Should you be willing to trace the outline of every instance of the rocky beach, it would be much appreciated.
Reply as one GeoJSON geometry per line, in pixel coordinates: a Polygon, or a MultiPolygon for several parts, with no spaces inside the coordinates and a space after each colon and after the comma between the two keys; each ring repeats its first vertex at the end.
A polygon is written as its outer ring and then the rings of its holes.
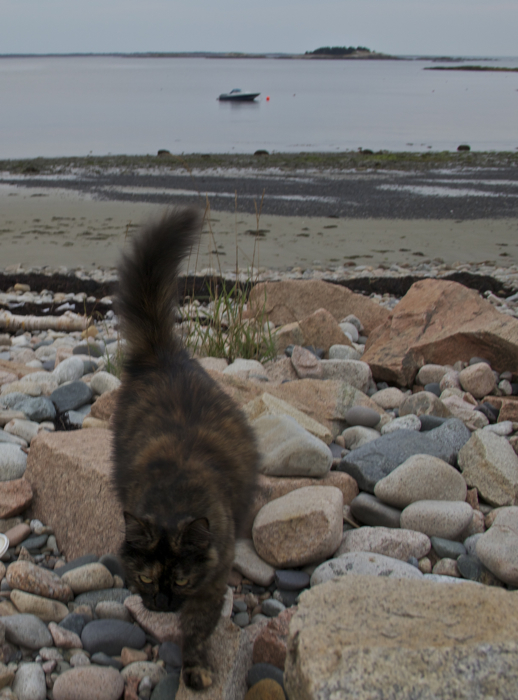
{"type": "MultiPolygon", "coordinates": [[[[259,326],[269,343],[269,358],[215,357],[199,352],[199,362],[244,410],[257,435],[263,462],[248,529],[238,541],[223,614],[210,645],[216,683],[202,695],[213,700],[318,700],[326,698],[515,698],[517,693],[518,553],[518,268],[514,200],[506,190],[507,215],[500,217],[493,197],[479,196],[491,204],[474,218],[355,218],[275,213],[264,204],[262,212],[208,209],[206,218],[207,248],[185,270],[201,289],[212,275],[252,287],[244,311],[247,327],[259,326]],[[249,263],[235,267],[236,248],[249,263]]],[[[5,546],[0,565],[0,697],[22,700],[151,700],[195,698],[181,683],[181,632],[176,614],[150,613],[127,587],[117,555],[124,521],[110,484],[111,417],[119,381],[116,375],[123,350],[111,301],[116,288],[115,255],[136,226],[173,201],[170,191],[160,203],[139,189],[135,202],[49,186],[50,181],[17,185],[4,173],[1,246],[6,249],[0,288],[0,528],[5,546]]],[[[187,338],[210,326],[216,307],[206,298],[182,299],[178,331],[187,338]]],[[[389,183],[392,174],[369,173],[389,183]]]]}

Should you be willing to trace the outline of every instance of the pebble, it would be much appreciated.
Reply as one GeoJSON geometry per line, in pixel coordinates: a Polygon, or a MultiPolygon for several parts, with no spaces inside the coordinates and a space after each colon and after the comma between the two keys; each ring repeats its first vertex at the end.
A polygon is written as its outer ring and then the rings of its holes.
{"type": "Polygon", "coordinates": [[[236,541],[233,568],[238,571],[258,585],[267,587],[271,585],[274,580],[275,572],[274,567],[265,562],[257,553],[252,540],[240,539],[236,541]]]}
{"type": "Polygon", "coordinates": [[[54,684],[53,695],[54,700],[119,700],[124,690],[124,679],[118,671],[112,668],[90,665],[90,666],[75,668],[60,675],[54,684]]]}
{"type": "Polygon", "coordinates": [[[482,398],[492,392],[496,385],[496,379],[490,366],[484,362],[480,362],[463,369],[459,374],[459,381],[462,388],[476,398],[482,398]]]}
{"type": "Polygon", "coordinates": [[[436,554],[441,558],[448,558],[457,560],[459,556],[466,554],[466,549],[463,543],[445,539],[443,538],[432,536],[431,541],[432,546],[436,554]]]}
{"type": "Polygon", "coordinates": [[[57,414],[61,414],[67,411],[73,411],[87,404],[92,400],[93,394],[92,389],[85,382],[79,381],[73,381],[57,388],[49,397],[56,407],[57,414]]]}
{"type": "Polygon", "coordinates": [[[328,354],[329,360],[360,360],[361,354],[356,348],[344,345],[332,345],[329,350],[328,354]]]}
{"type": "Polygon", "coordinates": [[[374,428],[379,423],[381,415],[373,409],[362,406],[357,406],[346,411],[344,418],[349,426],[361,426],[369,428],[374,428]]]}
{"type": "Polygon", "coordinates": [[[83,360],[75,356],[71,356],[59,363],[52,373],[54,378],[60,385],[66,382],[74,382],[83,376],[84,367],[83,360]]]}
{"type": "Polygon", "coordinates": [[[61,578],[65,583],[69,585],[75,595],[91,591],[106,589],[112,588],[114,583],[112,573],[102,564],[97,562],[87,564],[74,568],[69,571],[62,574],[61,578]]]}
{"type": "Polygon", "coordinates": [[[52,637],[46,624],[33,614],[21,614],[8,617],[3,616],[2,621],[5,627],[6,633],[6,639],[12,643],[34,650],[53,645],[52,637]]]}
{"type": "Polygon", "coordinates": [[[27,462],[27,454],[17,445],[0,443],[0,481],[9,481],[21,478],[25,473],[27,462]]]}
{"type": "Polygon", "coordinates": [[[125,622],[118,620],[94,620],[86,625],[81,634],[81,639],[84,649],[93,654],[99,652],[103,652],[112,656],[118,656],[124,646],[130,646],[135,649],[140,649],[146,644],[146,636],[144,632],[138,625],[125,622]]]}
{"type": "Polygon", "coordinates": [[[244,700],[285,700],[286,697],[282,687],[274,680],[270,678],[266,678],[261,680],[251,687],[246,694],[244,700]]]}
{"type": "Polygon", "coordinates": [[[286,415],[262,415],[252,423],[256,434],[259,450],[262,456],[260,468],[261,473],[273,476],[290,476],[323,477],[329,472],[333,459],[330,449],[319,439],[300,426],[294,418],[286,415]]]}
{"type": "Polygon", "coordinates": [[[406,394],[396,387],[388,387],[388,388],[377,391],[371,397],[374,402],[383,409],[386,410],[394,409],[399,407],[405,398],[406,394]]]}
{"type": "Polygon", "coordinates": [[[388,423],[385,424],[381,429],[381,435],[385,435],[403,429],[408,430],[421,431],[421,423],[417,415],[409,414],[394,419],[388,423]]]}
{"type": "Polygon", "coordinates": [[[164,668],[158,665],[148,661],[136,661],[123,668],[120,675],[126,680],[130,677],[138,678],[140,682],[145,677],[149,677],[153,685],[155,685],[166,676],[166,672],[164,668]]]}
{"type": "Polygon", "coordinates": [[[311,587],[315,586],[337,577],[348,575],[360,575],[418,579],[422,579],[423,575],[419,570],[410,564],[397,559],[374,553],[360,552],[350,552],[327,561],[316,568],[311,577],[311,587]]]}
{"type": "Polygon", "coordinates": [[[169,674],[156,685],[151,696],[151,700],[170,700],[175,698],[180,686],[180,674],[169,674]]]}
{"type": "Polygon", "coordinates": [[[99,395],[115,390],[120,387],[120,380],[111,373],[103,371],[98,371],[91,380],[90,385],[92,391],[99,395]]]}
{"type": "Polygon", "coordinates": [[[352,515],[360,522],[372,526],[381,526],[391,528],[400,528],[400,523],[401,511],[386,504],[374,496],[367,493],[363,492],[354,498],[350,505],[352,515]]]}
{"type": "Polygon", "coordinates": [[[518,586],[518,505],[506,508],[499,509],[492,525],[476,542],[476,553],[483,565],[499,579],[513,586],[518,586]]]}
{"type": "Polygon", "coordinates": [[[261,610],[263,614],[269,617],[275,617],[285,610],[286,606],[281,602],[272,598],[271,598],[264,601],[261,606],[261,610]]]}
{"type": "Polygon", "coordinates": [[[411,456],[389,474],[375,485],[374,490],[376,497],[388,504],[401,509],[416,501],[433,500],[466,501],[467,486],[464,478],[455,468],[441,459],[430,455],[416,454],[411,456]]]}
{"type": "Polygon", "coordinates": [[[275,570],[275,583],[278,588],[288,591],[299,591],[309,586],[310,577],[306,572],[286,569],[284,570],[275,570]]]}
{"type": "Polygon", "coordinates": [[[419,561],[430,552],[431,546],[430,538],[422,533],[400,528],[389,528],[380,526],[372,527],[366,526],[344,532],[342,542],[334,556],[339,556],[353,551],[372,552],[407,562],[412,557],[419,561]]]}
{"type": "Polygon", "coordinates": [[[13,684],[13,690],[19,700],[45,700],[47,690],[44,671],[39,663],[23,663],[18,669],[13,684]]]}
{"type": "Polygon", "coordinates": [[[401,527],[422,532],[430,537],[435,536],[455,541],[469,525],[473,517],[473,510],[470,505],[464,502],[455,501],[421,500],[411,504],[404,509],[401,514],[401,527]]]}
{"type": "Polygon", "coordinates": [[[361,426],[353,426],[345,429],[342,433],[342,437],[344,442],[344,446],[346,449],[353,450],[358,448],[380,437],[380,433],[374,429],[361,426]]]}

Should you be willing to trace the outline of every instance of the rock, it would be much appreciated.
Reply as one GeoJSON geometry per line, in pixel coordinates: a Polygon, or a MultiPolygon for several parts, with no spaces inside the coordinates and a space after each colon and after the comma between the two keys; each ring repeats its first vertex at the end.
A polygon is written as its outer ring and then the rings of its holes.
{"type": "Polygon", "coordinates": [[[285,700],[285,696],[282,685],[281,685],[276,681],[270,678],[266,678],[259,681],[253,686],[250,688],[245,696],[244,700],[285,700]]]}
{"type": "Polygon", "coordinates": [[[478,399],[482,398],[493,391],[496,385],[496,380],[493,372],[490,366],[485,363],[477,363],[462,370],[459,374],[459,381],[462,388],[473,396],[478,399]]]}
{"type": "Polygon", "coordinates": [[[254,642],[252,659],[254,664],[263,663],[268,663],[283,671],[286,658],[286,647],[288,635],[289,624],[297,608],[291,608],[281,613],[260,630],[254,642]]]}
{"type": "Polygon", "coordinates": [[[21,613],[28,614],[36,616],[45,622],[60,622],[68,615],[69,611],[66,605],[57,601],[28,593],[18,590],[12,590],[10,596],[11,601],[21,613]]]}
{"type": "Polygon", "coordinates": [[[370,428],[374,428],[379,423],[381,416],[379,412],[369,407],[363,406],[354,406],[347,411],[344,417],[349,426],[360,426],[370,428]]]}
{"type": "Polygon", "coordinates": [[[292,352],[291,359],[292,364],[299,378],[304,378],[323,379],[323,369],[320,360],[311,352],[305,348],[295,345],[292,352]]]}
{"type": "Polygon", "coordinates": [[[444,558],[438,561],[434,566],[432,571],[433,575],[444,576],[448,576],[456,578],[460,578],[460,574],[458,569],[456,559],[444,558]]]}
{"type": "Polygon", "coordinates": [[[13,445],[4,443],[0,443],[0,481],[9,481],[19,479],[24,476],[27,462],[27,454],[17,445],[13,445]]]}
{"type": "Polygon", "coordinates": [[[338,323],[346,316],[351,313],[361,319],[367,334],[386,319],[388,315],[387,310],[361,294],[356,294],[344,287],[319,280],[285,280],[280,282],[266,282],[255,285],[250,294],[249,301],[249,307],[252,313],[265,313],[270,321],[278,325],[300,320],[320,308],[328,309],[338,323]]]}
{"type": "Polygon", "coordinates": [[[431,546],[430,539],[422,533],[404,529],[396,529],[378,526],[373,528],[364,526],[355,530],[344,531],[342,542],[335,555],[337,557],[350,552],[371,552],[407,562],[410,556],[420,559],[424,557],[429,553],[431,546]]]}
{"type": "Polygon", "coordinates": [[[518,501],[518,457],[506,439],[485,430],[475,432],[460,451],[458,457],[458,463],[468,487],[475,487],[484,500],[494,506],[515,505],[518,501]]]}
{"type": "Polygon", "coordinates": [[[419,418],[413,414],[409,414],[404,416],[396,418],[383,426],[381,430],[381,434],[384,435],[395,432],[398,430],[408,430],[421,431],[421,423],[419,418]]]}
{"type": "Polygon", "coordinates": [[[378,391],[371,397],[374,402],[383,409],[388,410],[398,408],[404,400],[406,396],[401,390],[395,387],[389,387],[389,388],[378,391]]]}
{"type": "Polygon", "coordinates": [[[33,494],[31,486],[28,480],[24,476],[23,478],[5,482],[0,482],[0,518],[10,518],[20,513],[24,512],[31,503],[33,498],[33,494]]]}
{"type": "Polygon", "coordinates": [[[302,428],[321,440],[326,444],[330,444],[333,438],[329,429],[325,428],[322,424],[311,418],[301,411],[295,408],[290,404],[266,392],[259,397],[250,402],[243,407],[245,413],[251,422],[264,415],[277,416],[287,415],[296,420],[302,428]]]}
{"type": "Polygon", "coordinates": [[[502,581],[513,586],[518,586],[518,506],[499,509],[492,526],[483,534],[479,538],[476,543],[476,553],[483,565],[502,581]]]}
{"type": "Polygon", "coordinates": [[[247,684],[250,688],[261,681],[267,678],[274,680],[282,687],[284,687],[283,672],[278,667],[268,663],[255,663],[250,669],[247,674],[247,684]]]}
{"type": "Polygon", "coordinates": [[[412,503],[403,510],[400,521],[401,527],[424,533],[430,537],[435,536],[453,540],[457,539],[470,523],[473,517],[473,510],[470,505],[464,502],[453,501],[423,500],[412,503]]]}
{"type": "Polygon", "coordinates": [[[6,536],[9,540],[11,547],[15,547],[28,537],[31,533],[30,526],[25,523],[21,523],[5,530],[0,530],[4,532],[6,536]]]}
{"type": "Polygon", "coordinates": [[[99,619],[115,619],[127,622],[132,622],[131,616],[127,608],[121,603],[114,601],[102,601],[97,604],[95,608],[95,616],[99,619]]]}
{"type": "Polygon", "coordinates": [[[466,426],[472,431],[484,428],[489,422],[487,417],[482,412],[475,410],[476,407],[457,396],[450,396],[443,399],[443,403],[448,409],[453,416],[463,421],[466,426]]]}
{"type": "Polygon", "coordinates": [[[56,647],[64,649],[78,649],[82,648],[82,643],[79,635],[74,632],[59,625],[53,622],[49,622],[48,628],[51,634],[56,647]]]}
{"type": "Polygon", "coordinates": [[[351,513],[356,520],[366,525],[377,526],[383,526],[389,528],[399,528],[400,522],[401,511],[385,504],[374,496],[363,491],[350,504],[351,513]]]}
{"type": "Polygon", "coordinates": [[[334,471],[330,471],[328,475],[320,479],[316,479],[288,477],[272,477],[260,474],[258,475],[257,486],[254,499],[250,509],[251,517],[252,522],[260,510],[264,505],[298,489],[310,486],[322,487],[325,486],[332,486],[338,488],[342,492],[344,504],[350,504],[354,498],[358,495],[358,487],[354,479],[347,474],[334,471]]]}
{"type": "Polygon", "coordinates": [[[458,559],[459,556],[466,554],[466,549],[462,543],[437,537],[431,537],[431,544],[436,554],[441,558],[458,559]]]}
{"type": "Polygon", "coordinates": [[[330,360],[361,360],[361,353],[354,348],[348,345],[338,344],[332,345],[329,349],[328,356],[330,360]]]}
{"type": "Polygon", "coordinates": [[[80,594],[75,598],[74,604],[75,606],[84,605],[94,608],[101,602],[114,602],[125,603],[125,601],[131,594],[129,590],[122,588],[111,588],[94,591],[91,591],[80,594]]]}
{"type": "Polygon", "coordinates": [[[20,393],[14,393],[2,397],[2,402],[9,408],[24,413],[27,419],[37,422],[48,421],[53,421],[56,416],[56,410],[51,400],[47,397],[41,397],[33,398],[20,393]]]}
{"type": "Polygon", "coordinates": [[[6,575],[7,581],[12,589],[18,589],[26,592],[67,603],[73,598],[72,588],[65,582],[63,582],[59,576],[53,572],[38,566],[28,561],[16,561],[9,565],[6,575]]]}
{"type": "Polygon", "coordinates": [[[57,365],[52,374],[53,377],[60,385],[66,382],[73,382],[79,379],[83,376],[84,369],[83,360],[75,356],[70,356],[57,365]]]}
{"type": "Polygon", "coordinates": [[[322,477],[329,472],[333,459],[330,449],[320,440],[305,430],[290,416],[282,415],[278,416],[264,415],[255,420],[252,424],[258,441],[258,448],[262,457],[260,467],[261,473],[269,475],[283,476],[322,477]]]}
{"type": "Polygon", "coordinates": [[[88,403],[92,400],[93,394],[92,389],[85,382],[79,381],[75,381],[62,385],[55,390],[49,397],[56,407],[57,414],[61,414],[67,411],[75,410],[88,403]]]}
{"type": "Polygon", "coordinates": [[[91,654],[99,652],[103,652],[112,656],[116,656],[120,654],[123,647],[128,646],[135,649],[140,649],[146,644],[146,636],[143,630],[137,625],[128,623],[118,620],[94,620],[85,626],[81,634],[81,639],[84,649],[91,654]]]}
{"type": "Polygon", "coordinates": [[[454,467],[442,460],[431,455],[416,454],[411,456],[384,478],[376,483],[374,490],[375,496],[385,503],[401,509],[416,501],[431,500],[466,501],[467,488],[465,480],[454,467]]]}
{"type": "Polygon", "coordinates": [[[44,671],[39,663],[26,663],[19,666],[13,685],[13,690],[19,700],[45,700],[47,691],[44,671]]]}
{"type": "Polygon", "coordinates": [[[121,383],[119,379],[109,372],[104,371],[100,371],[95,373],[90,382],[90,386],[93,392],[99,395],[103,395],[119,388],[121,383]]]}
{"type": "Polygon", "coordinates": [[[458,360],[468,361],[476,352],[483,353],[490,362],[492,368],[500,372],[506,370],[518,372],[518,357],[515,350],[518,340],[518,320],[502,314],[476,292],[454,282],[432,279],[424,279],[415,283],[393,310],[385,322],[370,334],[362,360],[370,365],[375,378],[405,386],[411,386],[419,368],[425,364],[453,364],[458,360]]]}
{"type": "Polygon", "coordinates": [[[60,675],[54,684],[53,695],[54,700],[119,700],[124,690],[124,680],[118,671],[112,668],[100,667],[95,665],[72,669],[60,675]]]}
{"type": "Polygon", "coordinates": [[[226,375],[236,375],[246,380],[253,377],[268,377],[262,364],[256,360],[236,359],[233,363],[227,366],[222,373],[226,375]]]}
{"type": "Polygon", "coordinates": [[[62,580],[69,585],[75,595],[85,592],[95,590],[105,589],[113,587],[113,577],[109,570],[101,563],[92,563],[73,569],[62,575],[62,580]]]}
{"type": "Polygon", "coordinates": [[[319,585],[333,579],[345,576],[370,576],[386,578],[392,577],[403,578],[422,579],[423,574],[415,567],[407,563],[394,558],[375,553],[363,552],[350,552],[334,558],[322,564],[316,568],[311,577],[311,587],[319,585]]]}
{"type": "Polygon", "coordinates": [[[342,434],[346,448],[352,450],[356,449],[380,437],[380,433],[374,429],[361,426],[356,426],[345,429],[342,434]]]}
{"type": "Polygon", "coordinates": [[[449,463],[453,464],[460,449],[470,439],[470,432],[460,420],[450,419],[437,428],[421,434],[415,431],[401,430],[382,436],[377,440],[369,443],[351,452],[342,459],[338,469],[351,475],[356,481],[361,490],[373,493],[376,483],[385,477],[412,455],[419,454],[429,454],[449,463]]]}
{"type": "Polygon", "coordinates": [[[432,415],[443,418],[451,417],[450,411],[446,408],[441,400],[433,393],[426,391],[421,391],[416,394],[406,397],[399,407],[399,415],[404,416],[409,414],[413,414],[417,416],[423,415],[432,415]]]}
{"type": "Polygon", "coordinates": [[[357,360],[321,360],[320,365],[323,379],[330,380],[338,380],[343,381],[353,386],[364,393],[368,391],[372,378],[371,371],[369,365],[364,362],[357,360]]]}
{"type": "Polygon", "coordinates": [[[7,423],[4,427],[5,432],[22,438],[25,442],[30,443],[33,438],[38,433],[40,425],[36,422],[23,419],[17,419],[15,418],[7,423]]]}
{"type": "Polygon", "coordinates": [[[154,686],[167,675],[165,669],[158,665],[148,661],[136,661],[126,666],[121,672],[121,676],[127,681],[130,677],[137,678],[140,682],[145,677],[149,677],[153,686],[154,686]]]}
{"type": "Polygon", "coordinates": [[[299,566],[324,559],[335,552],[341,542],[343,498],[341,491],[335,487],[304,487],[266,504],[259,512],[255,519],[252,532],[254,544],[259,556],[273,566],[280,568],[299,566]]]}
{"type": "Polygon", "coordinates": [[[422,580],[418,581],[369,577],[349,577],[328,582],[303,593],[297,612],[291,621],[284,680],[289,698],[353,698],[360,700],[375,698],[410,700],[416,698],[416,687],[422,699],[443,698],[489,700],[495,697],[512,698],[518,683],[518,648],[515,641],[518,622],[518,599],[507,592],[489,587],[465,584],[454,586],[442,586],[422,580]],[[361,648],[358,642],[361,631],[361,648]]]}
{"type": "Polygon", "coordinates": [[[273,582],[275,574],[274,568],[261,559],[256,551],[252,540],[238,539],[235,546],[235,553],[233,567],[256,584],[267,587],[273,582]]]}
{"type": "Polygon", "coordinates": [[[325,308],[319,308],[311,314],[301,319],[298,324],[303,338],[301,345],[320,347],[327,353],[330,347],[337,344],[346,344],[350,342],[330,312],[325,308]]]}
{"type": "Polygon", "coordinates": [[[435,364],[426,364],[419,369],[415,381],[422,386],[432,383],[440,383],[443,378],[450,370],[447,366],[435,364]]]}
{"type": "Polygon", "coordinates": [[[28,482],[37,485],[37,496],[33,503],[33,516],[47,523],[51,522],[62,552],[70,559],[89,553],[103,554],[109,551],[118,551],[123,538],[124,522],[120,506],[111,486],[111,436],[109,431],[92,429],[54,433],[40,433],[32,443],[25,476],[28,482]]]}
{"type": "Polygon", "coordinates": [[[5,627],[5,636],[7,641],[25,647],[32,650],[36,650],[53,645],[52,637],[47,627],[44,622],[34,615],[30,614],[20,614],[1,618],[2,622],[5,627]]]}
{"type": "Polygon", "coordinates": [[[289,591],[299,591],[308,586],[309,586],[310,578],[307,572],[295,570],[277,570],[275,573],[275,584],[277,588],[289,591]]]}

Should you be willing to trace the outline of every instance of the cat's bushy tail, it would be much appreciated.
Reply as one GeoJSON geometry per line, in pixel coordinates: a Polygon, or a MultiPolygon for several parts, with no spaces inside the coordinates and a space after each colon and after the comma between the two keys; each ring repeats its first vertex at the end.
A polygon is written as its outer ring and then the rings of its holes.
{"type": "Polygon", "coordinates": [[[190,208],[174,209],[156,223],[147,226],[134,240],[129,251],[123,255],[118,267],[119,287],[116,310],[119,317],[121,331],[128,344],[129,358],[154,362],[164,352],[168,353],[179,348],[179,342],[172,332],[178,299],[177,279],[180,264],[199,237],[201,226],[201,217],[197,210],[190,208]]]}

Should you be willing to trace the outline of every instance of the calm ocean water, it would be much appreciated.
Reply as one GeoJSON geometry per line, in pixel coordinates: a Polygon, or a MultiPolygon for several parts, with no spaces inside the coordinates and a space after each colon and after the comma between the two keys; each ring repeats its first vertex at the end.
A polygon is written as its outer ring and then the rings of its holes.
{"type": "MultiPolygon", "coordinates": [[[[225,152],[250,153],[263,148],[272,151],[330,151],[362,148],[398,150],[455,150],[460,143],[469,143],[473,150],[515,150],[518,146],[518,73],[428,71],[423,68],[439,64],[421,60],[397,61],[312,61],[269,59],[91,57],[52,57],[0,58],[0,158],[11,158],[121,154],[152,154],[162,147],[174,153],[225,152]],[[216,96],[235,87],[261,92],[256,104],[219,103],[216,96]]],[[[518,66],[518,59],[498,59],[481,65],[518,66]]]]}

